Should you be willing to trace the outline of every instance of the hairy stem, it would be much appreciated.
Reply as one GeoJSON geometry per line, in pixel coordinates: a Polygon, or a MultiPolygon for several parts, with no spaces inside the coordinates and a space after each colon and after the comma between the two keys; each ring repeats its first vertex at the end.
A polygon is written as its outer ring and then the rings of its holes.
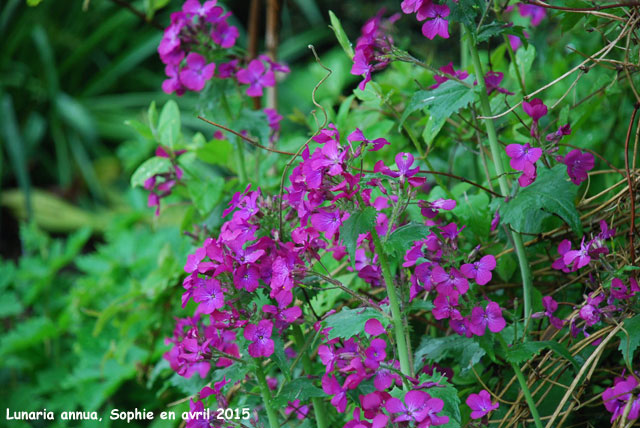
{"type": "Polygon", "coordinates": [[[403,321],[400,309],[399,302],[389,265],[379,237],[374,227],[371,233],[379,259],[388,296],[392,315],[396,345],[400,361],[401,371],[405,376],[413,377],[413,371],[409,361],[407,342],[407,337],[405,333],[403,321]]]}
{"type": "Polygon", "coordinates": [[[266,379],[266,378],[261,364],[259,360],[256,364],[256,374],[260,388],[261,393],[264,405],[266,409],[269,422],[271,428],[280,428],[280,425],[278,421],[277,414],[274,408],[272,407],[271,396],[266,379]]]}
{"type": "MultiPolygon", "coordinates": [[[[525,325],[531,314],[531,298],[532,278],[529,264],[521,236],[518,232],[512,231],[512,239],[514,244],[514,248],[519,262],[522,279],[525,325]]],[[[504,172],[504,168],[499,144],[493,120],[489,119],[485,119],[485,125],[496,172],[498,179],[501,195],[506,196],[510,194],[509,187],[504,172]]],[[[469,42],[471,56],[479,85],[480,108],[483,116],[488,117],[492,116],[491,109],[487,93],[483,69],[476,44],[469,42]]]]}
{"type": "MultiPolygon", "coordinates": [[[[312,400],[314,412],[316,419],[316,424],[317,428],[325,428],[329,427],[323,401],[320,397],[313,397],[312,400]]],[[[301,328],[298,324],[292,324],[295,342],[299,349],[303,347],[305,342],[301,328]]],[[[302,354],[302,362],[305,373],[312,374],[312,363],[307,349],[302,354]]]]}

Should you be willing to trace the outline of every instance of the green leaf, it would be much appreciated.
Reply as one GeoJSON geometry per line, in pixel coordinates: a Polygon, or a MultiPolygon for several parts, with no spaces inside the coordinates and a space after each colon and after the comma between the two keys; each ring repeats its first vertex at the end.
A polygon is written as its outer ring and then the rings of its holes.
{"type": "Polygon", "coordinates": [[[478,32],[477,37],[477,42],[483,42],[488,40],[492,37],[502,34],[505,30],[505,23],[495,21],[488,24],[483,25],[478,32]]]}
{"type": "Polygon", "coordinates": [[[149,128],[155,132],[158,126],[158,114],[156,104],[153,100],[149,106],[147,113],[147,117],[149,128]]]}
{"type": "Polygon", "coordinates": [[[393,252],[398,258],[402,259],[407,251],[417,240],[423,239],[430,233],[430,227],[423,224],[411,222],[411,223],[402,226],[393,231],[385,243],[385,246],[389,253],[393,252]]]}
{"type": "Polygon", "coordinates": [[[15,315],[19,314],[23,311],[23,307],[21,303],[14,292],[8,291],[0,293],[0,318],[4,318],[15,315]]]}
{"type": "Polygon", "coordinates": [[[180,112],[176,102],[170,99],[164,106],[160,114],[158,126],[158,136],[161,144],[168,147],[173,150],[180,140],[181,130],[181,123],[180,112]]]}
{"type": "Polygon", "coordinates": [[[284,343],[281,336],[276,335],[272,337],[274,344],[274,352],[272,356],[277,365],[280,369],[287,379],[291,379],[290,365],[286,357],[284,349],[284,343]]]}
{"type": "Polygon", "coordinates": [[[42,346],[42,342],[46,339],[56,336],[58,332],[57,328],[51,320],[45,317],[30,318],[17,324],[16,328],[5,334],[0,341],[0,356],[19,351],[38,345],[42,346]]]}
{"type": "Polygon", "coordinates": [[[340,21],[335,14],[331,11],[329,11],[331,25],[328,27],[331,28],[335,34],[338,41],[350,59],[353,59],[354,53],[351,43],[342,26],[340,21]]]}
{"type": "MultiPolygon", "coordinates": [[[[535,58],[536,56],[536,50],[533,45],[529,44],[530,45],[524,46],[516,51],[516,61],[520,71],[520,75],[524,77],[528,76],[535,58]]],[[[514,79],[516,79],[515,69],[512,62],[509,69],[510,76],[514,79]]]]}
{"type": "Polygon", "coordinates": [[[158,157],[157,156],[149,159],[139,166],[133,174],[131,178],[131,186],[134,187],[143,185],[146,180],[156,174],[166,172],[170,169],[171,163],[168,158],[158,157]]]}
{"type": "Polygon", "coordinates": [[[575,206],[574,199],[577,193],[578,187],[566,179],[566,167],[562,165],[557,165],[551,169],[540,168],[538,177],[533,184],[520,190],[513,200],[503,204],[500,208],[500,213],[503,222],[511,225],[513,229],[519,232],[536,234],[542,232],[542,224],[545,219],[554,214],[559,216],[575,231],[582,235],[582,228],[580,218],[575,206]]]}
{"type": "Polygon", "coordinates": [[[204,162],[216,165],[227,166],[229,162],[230,157],[233,152],[233,146],[228,140],[214,140],[195,150],[197,158],[204,162]]]}
{"type": "Polygon", "coordinates": [[[448,80],[435,89],[427,91],[424,90],[418,91],[413,95],[401,117],[399,125],[399,129],[410,114],[427,107],[431,116],[436,124],[446,119],[475,100],[475,93],[472,84],[475,78],[472,74],[464,80],[470,87],[456,81],[448,80]]]}
{"type": "Polygon", "coordinates": [[[478,236],[486,239],[489,235],[492,216],[489,210],[489,197],[484,193],[481,193],[469,196],[465,194],[459,198],[456,208],[452,212],[478,236]]]}
{"type": "MultiPolygon", "coordinates": [[[[475,18],[477,15],[477,10],[473,7],[478,4],[476,0],[460,0],[452,4],[451,5],[451,11],[449,17],[450,21],[458,22],[469,28],[474,32],[476,27],[475,22],[475,18]]],[[[474,35],[472,33],[472,38],[474,35]]]]}
{"type": "Polygon", "coordinates": [[[436,121],[433,116],[429,116],[426,124],[424,128],[422,133],[422,137],[428,147],[437,136],[446,122],[446,118],[442,118],[440,121],[436,121]]]}
{"type": "Polygon", "coordinates": [[[205,216],[209,214],[220,200],[224,184],[224,178],[217,176],[213,177],[209,177],[205,180],[200,181],[196,180],[189,180],[187,183],[187,188],[194,204],[201,215],[205,216]]]}
{"type": "Polygon", "coordinates": [[[377,215],[375,208],[368,206],[362,210],[351,213],[350,217],[344,222],[340,228],[340,238],[349,253],[352,266],[355,264],[355,255],[358,236],[370,231],[374,228],[377,215]]]}
{"type": "Polygon", "coordinates": [[[577,370],[581,367],[564,345],[554,341],[543,341],[541,342],[528,342],[515,344],[507,349],[506,359],[510,362],[516,364],[521,364],[526,361],[530,360],[542,350],[547,348],[552,350],[569,361],[577,370]]]}
{"type": "Polygon", "coordinates": [[[622,339],[618,348],[622,353],[628,366],[633,366],[632,362],[635,350],[640,346],[640,315],[636,315],[635,317],[626,319],[623,324],[623,326],[626,332],[622,331],[617,335],[622,339]]]}
{"type": "Polygon", "coordinates": [[[319,388],[313,385],[309,379],[305,378],[297,378],[285,384],[280,392],[273,400],[273,405],[277,407],[282,407],[286,406],[288,401],[293,401],[297,399],[304,403],[311,398],[324,396],[324,392],[319,388]]]}
{"type": "Polygon", "coordinates": [[[420,369],[423,365],[423,357],[430,361],[439,362],[446,359],[451,359],[460,364],[463,373],[478,363],[485,354],[485,352],[475,340],[466,337],[457,335],[436,338],[428,337],[423,337],[421,343],[414,356],[414,366],[416,370],[420,369]]]}
{"type": "Polygon", "coordinates": [[[385,326],[389,324],[389,320],[379,312],[372,308],[361,308],[351,309],[345,307],[339,312],[329,316],[324,321],[326,327],[332,328],[329,332],[329,339],[340,338],[348,339],[364,332],[364,328],[365,324],[368,320],[373,318],[377,319],[385,326]]]}

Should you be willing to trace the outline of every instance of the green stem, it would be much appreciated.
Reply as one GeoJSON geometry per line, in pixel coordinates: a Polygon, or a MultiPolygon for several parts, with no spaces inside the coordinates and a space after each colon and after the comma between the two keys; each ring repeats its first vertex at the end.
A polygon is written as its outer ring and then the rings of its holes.
{"type": "Polygon", "coordinates": [[[382,270],[384,280],[386,287],[392,314],[396,344],[400,362],[401,372],[406,376],[413,377],[413,371],[409,361],[408,349],[407,344],[407,340],[403,326],[403,322],[398,299],[395,287],[387,259],[380,239],[375,229],[371,229],[371,233],[382,270]]]}
{"type": "Polygon", "coordinates": [[[525,378],[521,370],[517,365],[512,363],[511,365],[515,373],[529,408],[535,424],[537,428],[543,428],[537,408],[534,400],[529,389],[525,378]]]}
{"type": "Polygon", "coordinates": [[[268,418],[271,428],[280,428],[280,427],[275,409],[272,407],[270,391],[268,386],[264,372],[261,365],[261,361],[256,361],[256,374],[260,388],[261,393],[263,400],[267,413],[268,418]]]}
{"type": "MultiPolygon", "coordinates": [[[[514,244],[514,248],[519,262],[522,280],[523,292],[525,325],[531,314],[531,298],[532,278],[529,264],[521,236],[518,232],[512,231],[512,239],[514,244]]],[[[505,196],[510,194],[509,187],[505,175],[504,167],[500,148],[493,120],[485,119],[485,125],[488,136],[490,148],[499,184],[501,194],[505,196]]],[[[483,116],[487,117],[492,116],[491,109],[487,93],[482,64],[478,52],[476,44],[469,43],[470,52],[479,85],[479,94],[481,111],[483,116]]]]}
{"type": "Polygon", "coordinates": [[[525,86],[525,82],[517,62],[515,54],[511,46],[510,40],[506,34],[503,35],[505,41],[508,52],[514,68],[517,79],[523,95],[527,94],[525,86]]]}
{"type": "MultiPolygon", "coordinates": [[[[327,416],[322,399],[319,397],[313,397],[312,400],[317,428],[327,428],[328,426],[327,416]]],[[[302,349],[305,342],[301,328],[298,324],[292,324],[295,342],[299,349],[302,349]]],[[[312,364],[307,349],[302,354],[302,362],[305,373],[312,374],[312,364]]]]}

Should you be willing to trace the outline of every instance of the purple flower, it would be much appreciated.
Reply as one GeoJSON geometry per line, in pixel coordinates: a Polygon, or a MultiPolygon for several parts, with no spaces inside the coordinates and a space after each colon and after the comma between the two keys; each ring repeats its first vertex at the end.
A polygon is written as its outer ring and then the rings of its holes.
{"type": "Polygon", "coordinates": [[[351,74],[356,75],[363,75],[365,76],[363,80],[359,85],[360,90],[364,91],[367,83],[371,80],[371,74],[374,66],[369,63],[369,60],[365,54],[364,50],[359,50],[355,52],[353,60],[354,62],[351,70],[351,74]]]}
{"type": "Polygon", "coordinates": [[[452,291],[449,295],[442,294],[438,294],[434,301],[434,307],[432,311],[435,319],[438,320],[447,319],[447,318],[460,320],[463,318],[459,311],[455,308],[458,304],[459,293],[456,291],[452,291]]]}
{"type": "Polygon", "coordinates": [[[375,370],[379,367],[380,363],[385,360],[386,356],[386,341],[382,339],[377,338],[372,340],[370,345],[365,351],[365,358],[364,365],[370,369],[375,370]]]}
{"type": "Polygon", "coordinates": [[[488,71],[485,76],[485,83],[488,95],[490,95],[495,91],[508,95],[513,95],[515,94],[499,86],[502,81],[504,76],[502,72],[488,71]]]}
{"type": "Polygon", "coordinates": [[[350,143],[357,142],[362,142],[366,145],[370,145],[372,146],[368,151],[376,151],[380,150],[384,146],[390,144],[386,139],[382,138],[378,138],[374,140],[366,139],[362,131],[357,127],[356,130],[351,133],[347,138],[350,143]]]}
{"type": "Polygon", "coordinates": [[[542,300],[543,307],[545,308],[545,312],[537,312],[531,315],[532,318],[540,318],[543,316],[547,316],[550,322],[555,328],[560,329],[564,326],[564,321],[559,319],[553,315],[558,308],[558,303],[550,296],[545,296],[542,300]]]}
{"type": "MultiPolygon", "coordinates": [[[[455,77],[461,80],[463,80],[467,78],[469,74],[464,70],[457,70],[459,71],[454,70],[453,63],[451,62],[447,65],[438,69],[447,75],[455,77]]],[[[434,79],[437,83],[429,87],[429,89],[435,89],[439,86],[446,81],[451,80],[448,77],[434,74],[434,79]]]]}
{"type": "Polygon", "coordinates": [[[322,388],[326,395],[333,395],[331,402],[339,413],[344,413],[346,409],[347,401],[346,393],[346,389],[340,386],[340,384],[334,376],[329,376],[325,374],[322,379],[322,388]]]}
{"type": "Polygon", "coordinates": [[[244,330],[244,338],[252,342],[248,347],[248,351],[251,356],[255,358],[264,357],[268,357],[274,353],[274,341],[270,339],[272,334],[273,324],[270,320],[261,320],[257,325],[251,324],[247,325],[244,330]]]}
{"type": "Polygon", "coordinates": [[[309,411],[309,407],[306,405],[301,405],[299,399],[295,399],[293,402],[289,401],[287,406],[285,409],[285,415],[289,416],[288,415],[294,412],[296,416],[299,420],[303,420],[307,415],[309,411]]]}
{"type": "Polygon", "coordinates": [[[372,336],[378,336],[386,332],[382,324],[378,319],[374,318],[373,318],[366,321],[365,326],[364,328],[366,333],[372,336]]]}
{"type": "Polygon", "coordinates": [[[533,165],[542,155],[542,148],[532,147],[527,142],[525,145],[515,144],[511,144],[507,145],[505,150],[507,155],[511,158],[510,165],[513,169],[520,171],[524,171],[527,163],[533,165]]]}
{"type": "Polygon", "coordinates": [[[472,411],[471,416],[472,419],[479,419],[483,417],[492,411],[497,409],[499,407],[499,403],[497,401],[493,403],[491,401],[491,396],[486,390],[482,390],[479,394],[470,394],[465,403],[470,407],[472,411]]]}
{"type": "Polygon", "coordinates": [[[448,274],[440,265],[433,268],[432,277],[433,282],[437,284],[437,291],[445,295],[450,295],[454,290],[461,294],[465,294],[468,290],[468,281],[456,268],[452,268],[448,274]]]}
{"type": "Polygon", "coordinates": [[[570,250],[563,254],[563,261],[566,267],[574,263],[574,270],[579,269],[589,264],[591,260],[589,253],[589,249],[591,242],[587,242],[585,245],[585,240],[583,237],[581,244],[580,250],[570,250]]]}
{"type": "Polygon", "coordinates": [[[487,326],[491,332],[496,333],[500,332],[506,326],[506,322],[502,316],[502,310],[496,302],[489,302],[485,310],[480,307],[474,307],[472,310],[470,328],[471,332],[478,336],[484,336],[487,326]]]}
{"type": "Polygon", "coordinates": [[[445,199],[441,198],[431,202],[423,201],[419,201],[418,204],[420,206],[422,215],[430,219],[434,218],[439,212],[439,210],[451,210],[455,208],[457,204],[455,200],[449,199],[445,199]]]}
{"type": "Polygon", "coordinates": [[[522,17],[531,16],[531,25],[534,27],[538,26],[541,22],[546,16],[546,12],[545,8],[539,6],[528,4],[518,3],[519,12],[522,17]]]}
{"type": "Polygon", "coordinates": [[[179,65],[171,64],[167,64],[165,67],[165,73],[169,79],[164,80],[162,84],[162,88],[165,93],[170,94],[174,92],[179,96],[183,95],[185,91],[185,87],[180,80],[180,70],[179,65]]]}
{"type": "Polygon", "coordinates": [[[403,152],[399,152],[395,157],[395,161],[399,171],[394,171],[384,165],[383,161],[378,161],[374,166],[374,172],[380,172],[385,175],[397,178],[399,178],[400,183],[404,183],[406,178],[408,179],[410,186],[417,187],[424,182],[424,178],[412,177],[419,172],[419,167],[411,168],[414,162],[414,158],[412,154],[403,152]]]}
{"type": "Polygon", "coordinates": [[[483,257],[478,261],[472,264],[465,264],[461,266],[460,271],[468,278],[473,279],[480,285],[484,285],[490,281],[492,277],[491,271],[496,268],[496,261],[494,255],[488,255],[483,257]]]}
{"type": "Polygon", "coordinates": [[[221,21],[216,23],[211,33],[212,40],[223,48],[227,49],[234,46],[239,35],[239,31],[237,27],[229,25],[226,21],[221,21]]]}
{"type": "Polygon", "coordinates": [[[423,35],[431,40],[437,35],[438,35],[445,39],[449,38],[449,33],[448,29],[449,23],[445,18],[449,16],[450,10],[448,6],[444,4],[440,5],[429,2],[421,5],[417,12],[417,17],[420,22],[425,19],[429,19],[422,25],[422,31],[423,35]]]}
{"type": "Polygon", "coordinates": [[[567,172],[572,182],[577,186],[588,178],[588,171],[594,168],[595,163],[593,154],[586,152],[582,152],[578,149],[574,149],[567,154],[564,158],[560,158],[559,161],[563,163],[567,166],[567,172]]]}
{"type": "Polygon", "coordinates": [[[335,236],[343,222],[348,218],[349,214],[347,213],[342,213],[337,209],[333,211],[328,211],[322,208],[320,208],[318,212],[311,215],[311,224],[319,231],[325,232],[325,236],[330,240],[335,236]]]}
{"type": "Polygon", "coordinates": [[[235,74],[238,82],[249,85],[246,92],[250,97],[259,97],[263,95],[263,87],[271,87],[275,86],[275,76],[273,70],[266,70],[264,63],[258,59],[255,59],[251,61],[246,69],[241,69],[235,74]]]}
{"type": "Polygon", "coordinates": [[[218,0],[206,1],[202,6],[198,0],[187,0],[183,5],[182,9],[188,18],[189,17],[197,16],[201,18],[216,17],[221,15],[223,11],[219,6],[215,6],[218,0]]]}
{"type": "Polygon", "coordinates": [[[207,64],[205,59],[202,55],[192,52],[187,55],[186,59],[187,67],[182,69],[180,72],[180,80],[186,88],[195,91],[199,91],[203,89],[207,81],[213,77],[215,69],[215,64],[211,63],[207,64]]]}
{"type": "MultiPolygon", "coordinates": [[[[617,378],[613,387],[607,389],[603,392],[602,397],[605,407],[612,414],[610,422],[613,423],[615,419],[616,419],[623,414],[633,393],[634,389],[638,386],[638,382],[633,375],[629,375],[626,379],[617,378]]],[[[634,400],[631,404],[631,408],[627,417],[627,420],[636,420],[640,415],[640,396],[636,395],[634,400]]]]}
{"type": "Polygon", "coordinates": [[[591,326],[595,324],[600,321],[600,316],[602,312],[599,307],[600,303],[604,300],[604,295],[600,295],[594,296],[594,293],[592,293],[588,296],[586,304],[580,309],[579,315],[585,322],[586,326],[591,326]]]}
{"type": "Polygon", "coordinates": [[[417,12],[422,6],[425,1],[430,3],[433,0],[405,0],[401,3],[401,7],[402,11],[406,14],[409,14],[417,12]]]}
{"type": "Polygon", "coordinates": [[[202,313],[209,314],[225,305],[224,296],[220,283],[216,278],[210,278],[205,281],[205,283],[196,289],[193,294],[194,301],[200,303],[197,310],[202,313]]]}
{"type": "Polygon", "coordinates": [[[532,137],[538,137],[538,123],[539,119],[546,115],[548,111],[547,107],[540,98],[535,98],[529,102],[525,101],[522,103],[523,109],[527,115],[533,119],[533,122],[530,133],[532,137]]]}
{"type": "Polygon", "coordinates": [[[570,135],[572,131],[569,123],[559,127],[557,131],[554,132],[549,134],[545,137],[547,141],[552,142],[557,142],[561,140],[563,136],[568,135],[570,135]]]}

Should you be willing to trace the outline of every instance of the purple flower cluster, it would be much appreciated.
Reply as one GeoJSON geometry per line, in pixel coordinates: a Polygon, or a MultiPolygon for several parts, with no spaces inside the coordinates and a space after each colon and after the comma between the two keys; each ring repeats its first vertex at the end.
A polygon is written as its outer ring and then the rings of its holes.
{"type": "Polygon", "coordinates": [[[383,18],[384,9],[377,13],[377,15],[367,21],[361,30],[361,34],[356,43],[355,52],[351,74],[364,76],[364,80],[360,83],[359,88],[364,91],[367,83],[371,80],[371,72],[383,69],[388,65],[389,61],[385,56],[391,52],[391,48],[393,44],[393,40],[390,35],[390,31],[393,23],[399,19],[400,15],[395,14],[388,18],[383,18]]]}
{"type": "Polygon", "coordinates": [[[171,167],[169,171],[155,174],[144,181],[143,187],[150,192],[148,196],[148,207],[156,207],[155,214],[157,217],[160,212],[160,200],[165,197],[171,194],[172,190],[176,183],[182,179],[183,175],[183,171],[177,164],[177,158],[186,151],[184,150],[173,152],[160,146],[156,150],[155,155],[159,157],[171,159],[171,167]]]}
{"type": "Polygon", "coordinates": [[[200,91],[214,75],[216,64],[209,62],[202,52],[209,52],[212,48],[219,49],[227,49],[233,47],[239,34],[238,29],[227,22],[230,13],[224,14],[222,7],[216,5],[217,0],[206,1],[202,6],[198,0],[187,0],[183,5],[182,11],[176,12],[171,15],[171,23],[165,30],[164,35],[158,47],[158,52],[162,61],[165,65],[165,72],[168,78],[163,83],[162,87],[165,92],[181,95],[187,90],[200,91]]]}
{"type": "Polygon", "coordinates": [[[593,259],[596,260],[602,255],[607,255],[609,251],[604,242],[614,236],[616,231],[615,229],[610,229],[605,221],[600,221],[600,232],[592,237],[592,239],[585,242],[585,238],[583,238],[579,249],[572,249],[572,245],[570,241],[566,239],[559,243],[557,250],[561,257],[553,262],[552,267],[557,270],[561,270],[566,273],[576,271],[581,268],[588,265],[593,259]]]}

